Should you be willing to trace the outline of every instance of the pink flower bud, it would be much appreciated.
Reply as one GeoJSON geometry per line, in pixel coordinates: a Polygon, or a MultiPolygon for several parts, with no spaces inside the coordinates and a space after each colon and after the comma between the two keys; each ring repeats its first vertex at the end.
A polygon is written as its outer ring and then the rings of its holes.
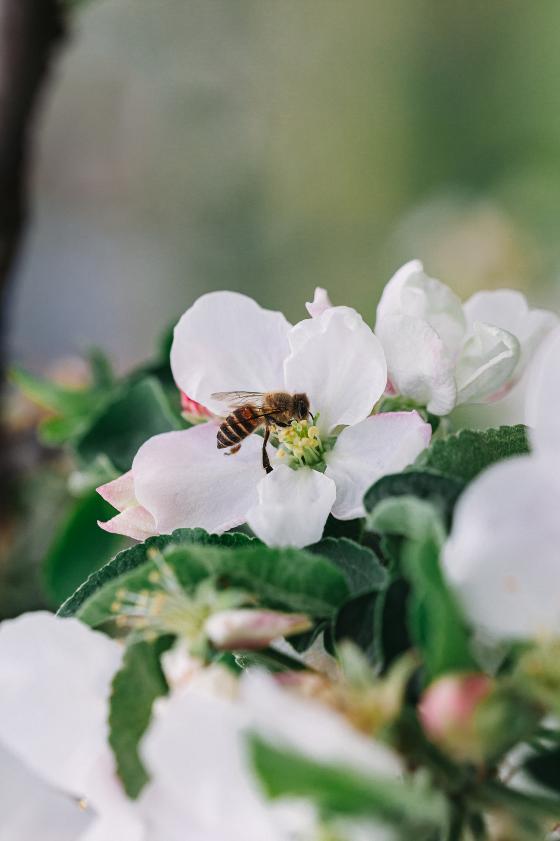
{"type": "Polygon", "coordinates": [[[493,689],[493,681],[485,675],[475,673],[449,676],[441,678],[429,686],[422,698],[418,710],[421,723],[430,740],[439,745],[457,758],[479,762],[483,757],[483,746],[477,729],[476,714],[482,702],[489,696],[493,689]]]}
{"type": "Polygon", "coordinates": [[[312,624],[308,617],[302,614],[290,614],[267,610],[249,609],[233,609],[215,613],[207,621],[205,626],[206,634],[214,646],[219,649],[245,649],[252,650],[266,647],[275,639],[308,630],[312,624]]]}
{"type": "Polygon", "coordinates": [[[185,392],[181,391],[180,393],[182,413],[184,417],[194,423],[214,417],[212,413],[203,405],[191,399],[185,392]]]}

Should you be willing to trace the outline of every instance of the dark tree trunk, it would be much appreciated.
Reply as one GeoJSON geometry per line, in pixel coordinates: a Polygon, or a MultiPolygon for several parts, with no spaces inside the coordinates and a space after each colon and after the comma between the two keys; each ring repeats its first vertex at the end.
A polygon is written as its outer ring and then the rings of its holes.
{"type": "MultiPolygon", "coordinates": [[[[39,102],[55,56],[65,36],[65,0],[0,0],[0,395],[3,387],[5,366],[5,327],[8,290],[27,221],[29,209],[29,174],[34,132],[39,102]]],[[[0,426],[0,484],[5,490],[8,483],[10,449],[0,426]]],[[[6,499],[0,499],[0,515],[5,506],[6,499]]]]}

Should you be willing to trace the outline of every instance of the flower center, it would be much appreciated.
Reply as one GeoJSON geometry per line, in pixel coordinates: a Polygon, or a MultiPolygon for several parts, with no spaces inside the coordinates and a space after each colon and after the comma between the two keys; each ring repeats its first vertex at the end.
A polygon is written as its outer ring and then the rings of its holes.
{"type": "Polygon", "coordinates": [[[302,467],[311,467],[319,470],[324,469],[324,457],[327,449],[326,442],[322,441],[318,428],[315,424],[318,414],[311,425],[307,420],[293,420],[288,427],[278,429],[277,433],[278,443],[277,456],[294,469],[302,467]]]}

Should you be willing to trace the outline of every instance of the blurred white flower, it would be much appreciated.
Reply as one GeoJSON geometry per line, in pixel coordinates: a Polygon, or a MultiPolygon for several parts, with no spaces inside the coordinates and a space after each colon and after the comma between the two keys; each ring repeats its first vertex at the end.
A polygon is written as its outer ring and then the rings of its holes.
{"type": "MultiPolygon", "coordinates": [[[[400,761],[392,751],[355,731],[342,717],[315,702],[299,698],[280,686],[268,675],[247,672],[241,679],[239,695],[236,699],[221,697],[206,687],[192,686],[186,691],[174,694],[158,703],[156,715],[142,745],[143,759],[151,775],[151,782],[143,792],[141,805],[152,837],[173,841],[189,837],[188,831],[192,826],[193,838],[223,839],[238,841],[313,841],[317,830],[315,810],[307,802],[290,799],[272,803],[266,800],[251,767],[247,744],[247,733],[255,732],[274,744],[291,748],[318,762],[335,762],[376,777],[397,777],[404,772],[400,761]]],[[[370,839],[387,839],[387,830],[370,826],[370,839]]],[[[350,831],[340,837],[350,839],[361,837],[350,831]]]]}
{"type": "Polygon", "coordinates": [[[216,447],[217,424],[212,421],[184,431],[156,435],[141,447],[128,474],[98,489],[121,513],[102,527],[139,539],[183,527],[201,527],[218,534],[246,522],[261,539],[273,546],[306,546],[319,540],[329,513],[342,520],[363,516],[363,494],[382,475],[400,470],[413,461],[429,442],[431,430],[414,411],[369,416],[386,385],[386,361],[379,341],[354,309],[333,306],[291,327],[282,314],[263,309],[251,299],[238,293],[217,292],[202,296],[182,317],[175,329],[171,363],[177,386],[212,413],[223,412],[223,404],[212,397],[215,392],[232,390],[304,392],[308,396],[315,424],[302,421],[278,433],[279,446],[271,453],[275,470],[264,476],[261,459],[262,439],[251,434],[234,456],[226,455],[216,447]]]}
{"type": "Polygon", "coordinates": [[[502,398],[517,381],[543,338],[559,321],[553,314],[542,310],[529,310],[523,294],[509,290],[476,293],[464,306],[452,290],[440,281],[426,275],[420,262],[415,260],[400,268],[386,286],[377,309],[376,333],[382,342],[387,361],[390,384],[395,391],[424,405],[434,414],[445,415],[461,404],[486,402],[502,398]]]}
{"type": "MultiPolygon", "coordinates": [[[[121,647],[106,636],[73,619],[61,619],[43,612],[22,615],[16,620],[5,621],[0,627],[0,748],[3,756],[7,752],[18,765],[12,772],[30,783],[26,797],[10,803],[11,841],[47,838],[44,821],[50,813],[50,827],[69,814],[69,804],[73,801],[76,817],[69,817],[67,826],[57,838],[87,841],[143,841],[143,827],[116,776],[113,756],[107,740],[108,732],[107,718],[111,681],[121,662],[121,647]],[[79,821],[80,804],[86,808],[90,820],[79,821]]],[[[3,812],[0,839],[5,829],[3,812]]],[[[6,792],[3,781],[0,802],[6,792]]]]}
{"type": "Polygon", "coordinates": [[[509,459],[491,467],[470,485],[460,499],[455,513],[453,530],[444,551],[445,572],[468,616],[482,630],[502,639],[527,638],[560,634],[560,422],[560,328],[547,339],[528,393],[528,411],[533,420],[530,436],[533,450],[531,455],[509,459]]]}

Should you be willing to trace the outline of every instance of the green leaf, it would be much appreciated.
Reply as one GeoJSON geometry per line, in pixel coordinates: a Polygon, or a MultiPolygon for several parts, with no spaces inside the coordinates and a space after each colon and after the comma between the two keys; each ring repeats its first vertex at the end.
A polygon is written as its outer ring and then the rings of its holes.
{"type": "Polygon", "coordinates": [[[383,500],[373,509],[368,518],[368,525],[376,531],[382,534],[398,535],[414,540],[421,540],[428,536],[432,535],[441,547],[445,538],[445,533],[441,519],[433,503],[417,497],[405,495],[396,497],[390,497],[383,500]]]}
{"type": "Polygon", "coordinates": [[[34,375],[30,372],[16,365],[10,370],[10,378],[15,385],[19,387],[28,398],[40,406],[58,415],[67,415],[86,414],[92,411],[99,401],[99,394],[87,389],[69,389],[41,377],[34,375]]]}
{"type": "Polygon", "coordinates": [[[340,642],[349,640],[358,645],[371,665],[376,666],[381,662],[382,656],[380,612],[380,606],[383,602],[383,592],[376,591],[360,595],[350,600],[343,605],[337,617],[334,631],[335,641],[340,642]]]}
{"type": "Polygon", "coordinates": [[[343,764],[320,763],[290,749],[273,746],[253,734],[247,740],[252,763],[267,796],[271,799],[287,797],[306,798],[314,802],[323,816],[351,816],[369,818],[419,831],[443,826],[447,819],[447,806],[441,794],[422,786],[415,787],[393,779],[363,774],[354,768],[343,764]]]}
{"type": "Polygon", "coordinates": [[[556,747],[546,752],[533,755],[524,763],[524,769],[537,783],[560,793],[560,747],[556,747]]]}
{"type": "MultiPolygon", "coordinates": [[[[315,617],[328,617],[333,615],[348,596],[348,588],[343,574],[328,560],[305,551],[294,549],[274,549],[260,545],[238,545],[236,549],[222,545],[193,545],[169,546],[164,552],[165,559],[187,591],[206,577],[214,578],[223,586],[229,586],[246,591],[258,597],[260,603],[276,608],[307,613],[315,617]]],[[[133,592],[151,590],[159,586],[150,581],[151,573],[156,570],[155,562],[149,560],[139,568],[117,578],[92,595],[78,610],[77,616],[89,625],[96,626],[113,618],[112,606],[121,588],[133,592]]],[[[222,538],[239,536],[223,534],[222,538]]]]}
{"type": "Polygon", "coordinates": [[[75,501],[65,519],[59,526],[44,561],[43,574],[47,592],[55,604],[60,606],[89,575],[102,566],[120,549],[125,545],[126,539],[118,535],[108,533],[99,528],[96,521],[108,519],[114,510],[96,492],[92,492],[75,501]]]}
{"type": "Polygon", "coordinates": [[[222,535],[209,534],[204,529],[179,529],[169,535],[161,535],[150,538],[143,542],[121,552],[97,572],[93,573],[58,610],[58,616],[66,617],[75,615],[83,604],[95,593],[106,584],[146,563],[150,549],[162,550],[170,544],[196,544],[207,545],[238,546],[251,543],[252,539],[241,533],[229,533],[222,535]]]}
{"type": "Polygon", "coordinates": [[[130,469],[133,459],[140,446],[149,438],[160,433],[181,428],[181,424],[173,413],[166,398],[163,388],[155,378],[149,377],[134,383],[129,384],[120,389],[117,395],[93,421],[89,428],[76,444],[76,449],[79,456],[86,463],[93,460],[100,454],[107,456],[117,469],[124,472],[130,469]]]}
{"type": "Polygon", "coordinates": [[[422,653],[429,679],[433,679],[446,672],[476,670],[477,665],[470,648],[469,634],[458,606],[443,577],[439,563],[440,543],[437,536],[428,534],[422,540],[407,541],[403,544],[401,562],[403,571],[412,586],[409,601],[409,629],[414,641],[422,653]]]}
{"type": "Polygon", "coordinates": [[[393,474],[383,477],[374,484],[367,492],[364,499],[364,504],[367,511],[372,512],[381,501],[390,497],[411,496],[430,501],[441,514],[447,526],[450,522],[454,506],[464,487],[463,482],[454,477],[441,475],[424,470],[414,469],[397,474],[393,474]]]}
{"type": "Polygon", "coordinates": [[[173,640],[167,636],[153,643],[144,641],[136,643],[128,647],[125,653],[121,667],[113,679],[109,715],[109,741],[116,759],[117,772],[129,797],[137,798],[148,779],[148,775],[141,761],[138,751],[139,742],[150,722],[153,703],[158,697],[167,694],[168,688],[160,663],[161,654],[173,640]]]}
{"type": "Polygon", "coordinates": [[[417,459],[415,468],[425,468],[455,478],[466,484],[471,481],[482,471],[491,465],[504,459],[529,453],[529,446],[526,427],[522,425],[483,430],[472,430],[466,429],[433,442],[417,459]]]}
{"type": "Polygon", "coordinates": [[[309,551],[327,558],[335,564],[344,574],[352,597],[383,589],[388,584],[388,577],[387,572],[375,554],[370,548],[358,544],[347,538],[337,538],[327,537],[307,549],[309,551]]]}

